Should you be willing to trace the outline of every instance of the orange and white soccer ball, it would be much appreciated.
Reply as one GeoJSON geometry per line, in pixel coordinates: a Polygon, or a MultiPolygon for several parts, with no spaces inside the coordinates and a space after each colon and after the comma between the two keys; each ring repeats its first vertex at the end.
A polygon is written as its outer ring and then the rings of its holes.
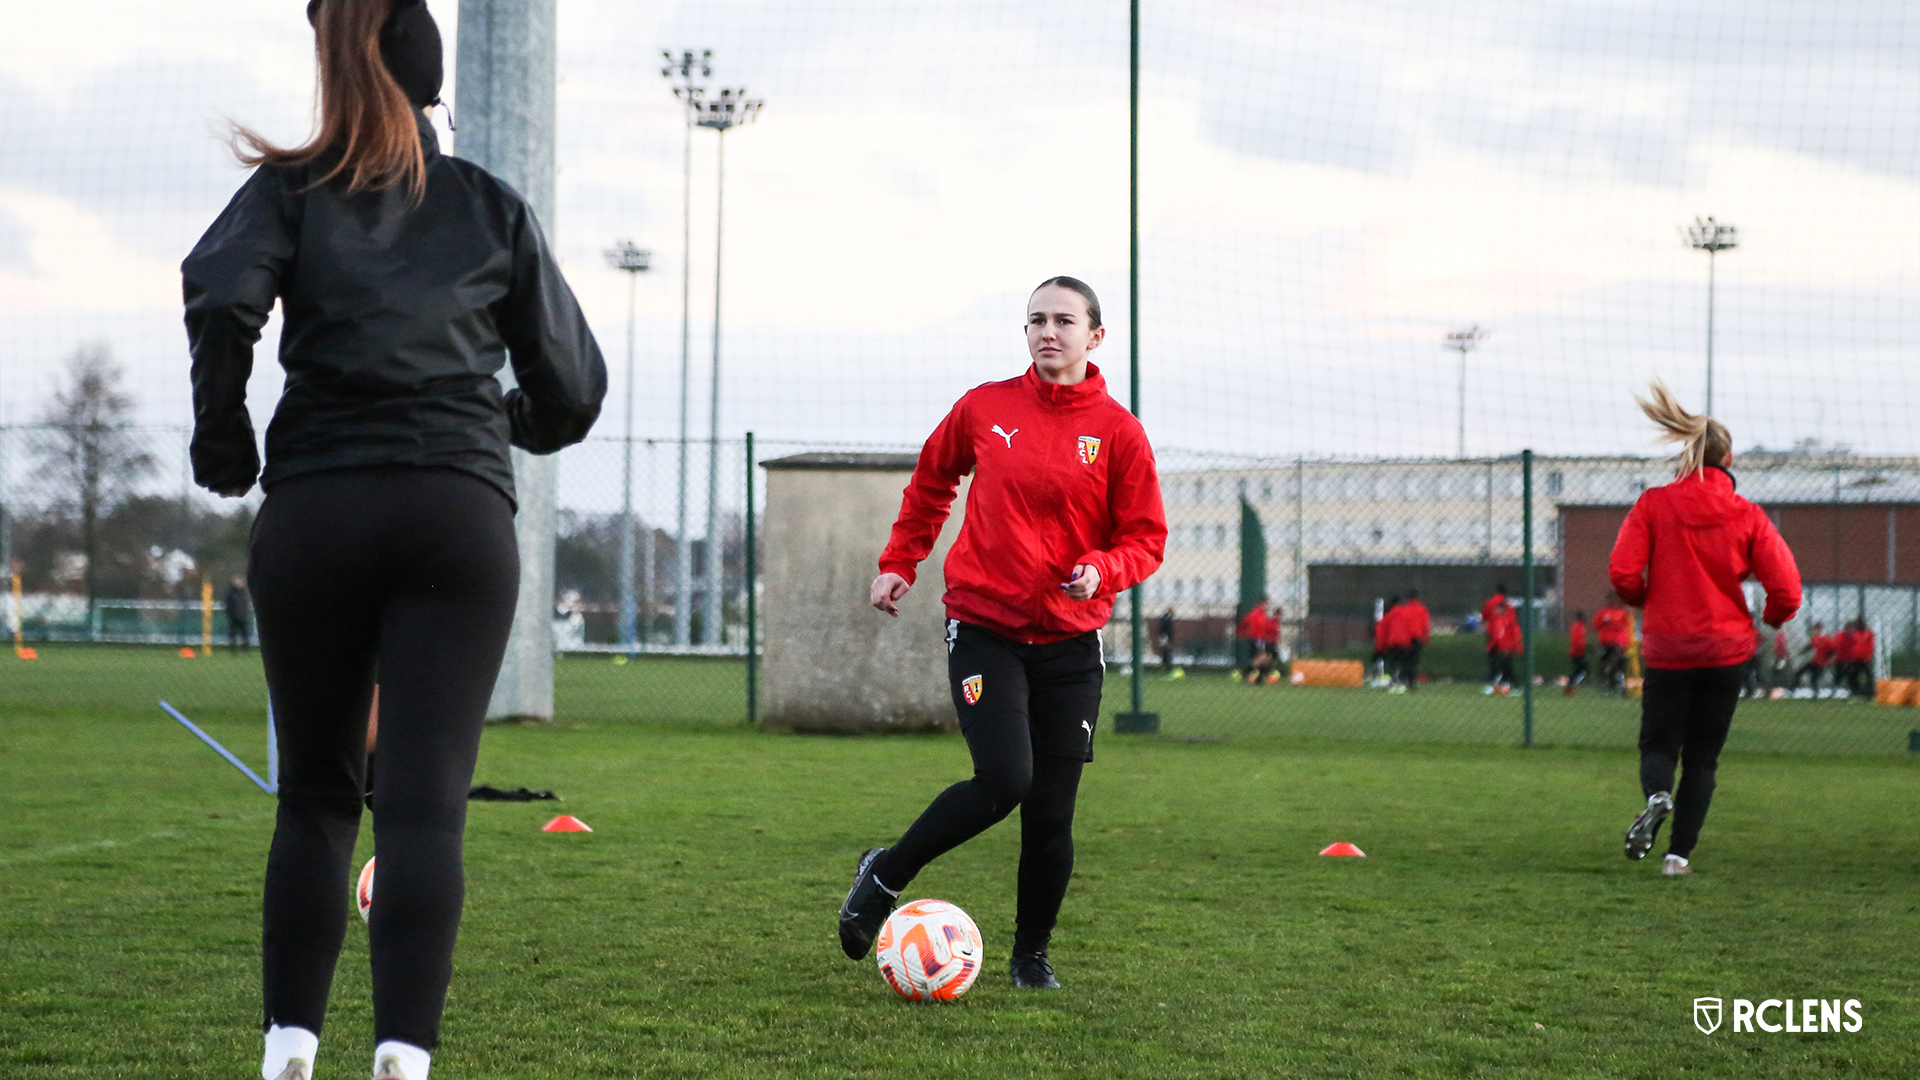
{"type": "Polygon", "coordinates": [[[893,912],[879,933],[876,954],[880,972],[890,986],[904,999],[946,1001],[960,997],[974,984],[980,972],[983,953],[982,937],[975,923],[962,909],[943,900],[925,899],[910,902],[893,912]]]}
{"type": "Polygon", "coordinates": [[[355,891],[355,901],[360,917],[365,921],[370,920],[370,909],[372,904],[375,872],[375,858],[369,858],[359,876],[355,891]]]}

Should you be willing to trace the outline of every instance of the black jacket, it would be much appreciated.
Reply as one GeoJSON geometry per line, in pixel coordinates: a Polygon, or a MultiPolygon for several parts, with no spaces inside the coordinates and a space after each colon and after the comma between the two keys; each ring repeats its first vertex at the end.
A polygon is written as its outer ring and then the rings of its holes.
{"type": "Polygon", "coordinates": [[[318,470],[386,464],[455,468],[481,477],[515,498],[508,444],[548,454],[582,439],[596,418],[606,390],[606,370],[597,344],[525,201],[506,184],[469,162],[442,155],[424,112],[418,116],[426,157],[426,193],[418,207],[400,187],[349,195],[341,178],[309,189],[321,167],[258,167],[182,264],[195,416],[191,453],[196,482],[212,490],[236,490],[318,470]],[[284,305],[280,357],[286,388],[267,432],[267,469],[261,473],[245,395],[255,344],[277,297],[284,305]],[[510,354],[518,388],[504,392],[496,376],[510,354]]]}

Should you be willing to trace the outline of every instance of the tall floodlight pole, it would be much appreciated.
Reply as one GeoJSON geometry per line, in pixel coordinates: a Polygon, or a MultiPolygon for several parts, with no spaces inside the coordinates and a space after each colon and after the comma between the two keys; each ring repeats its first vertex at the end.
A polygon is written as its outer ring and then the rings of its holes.
{"type": "Polygon", "coordinates": [[[701,50],[698,55],[687,49],[677,57],[670,51],[662,51],[665,63],[661,71],[662,77],[679,80],[672,92],[682,105],[685,134],[683,161],[683,310],[680,371],[678,465],[676,512],[674,640],[679,646],[691,643],[692,575],[691,551],[687,535],[689,424],[691,240],[691,153],[694,122],[705,91],[695,78],[711,78],[711,50],[701,50]]]}
{"type": "Polygon", "coordinates": [[[635,325],[638,276],[650,269],[651,252],[639,248],[629,240],[621,240],[604,253],[611,267],[629,276],[629,310],[627,324],[627,354],[625,400],[625,429],[623,439],[623,493],[618,578],[619,600],[619,624],[621,643],[630,654],[637,652],[637,611],[634,582],[635,544],[635,523],[633,509],[633,463],[635,364],[635,325]]]}
{"type": "Polygon", "coordinates": [[[720,346],[724,190],[724,135],[733,128],[753,122],[764,105],[762,100],[746,98],[744,88],[728,89],[704,100],[697,114],[697,126],[715,130],[718,136],[716,180],[716,224],[712,353],[710,380],[710,412],[706,525],[706,573],[704,639],[709,645],[722,643],[723,613],[722,539],[718,530],[719,472],[720,466],[719,424],[721,351],[720,346]]]}
{"type": "Polygon", "coordinates": [[[1709,256],[1709,277],[1706,344],[1706,374],[1705,411],[1711,416],[1714,408],[1714,301],[1717,253],[1738,248],[1737,226],[1718,224],[1712,215],[1703,218],[1697,217],[1692,225],[1683,230],[1686,241],[1692,249],[1706,251],[1709,256]]]}
{"type": "MultiPolygon", "coordinates": [[[[557,63],[556,0],[462,0],[458,18],[457,75],[460,156],[506,181],[522,194],[549,236],[558,235],[554,214],[557,63]]],[[[516,610],[503,662],[487,712],[488,718],[553,719],[553,652],[552,613],[557,522],[557,457],[532,455],[516,449],[511,455],[519,504],[515,525],[521,568],[516,610]]],[[[504,384],[513,385],[510,365],[498,374],[504,384]]]]}
{"type": "Polygon", "coordinates": [[[1458,387],[1457,431],[1456,459],[1465,459],[1465,430],[1467,357],[1489,334],[1475,323],[1467,329],[1449,332],[1445,336],[1444,347],[1459,352],[1458,387]]]}

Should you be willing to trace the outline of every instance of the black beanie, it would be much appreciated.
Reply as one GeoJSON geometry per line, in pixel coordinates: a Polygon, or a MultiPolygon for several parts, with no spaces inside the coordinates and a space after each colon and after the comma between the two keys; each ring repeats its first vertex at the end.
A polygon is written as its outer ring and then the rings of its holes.
{"type": "MultiPolygon", "coordinates": [[[[444,79],[443,43],[436,23],[423,0],[393,0],[391,11],[380,31],[379,42],[382,59],[389,72],[413,106],[423,108],[438,102],[444,79]]],[[[315,22],[321,0],[310,0],[306,10],[309,23],[315,22]]]]}

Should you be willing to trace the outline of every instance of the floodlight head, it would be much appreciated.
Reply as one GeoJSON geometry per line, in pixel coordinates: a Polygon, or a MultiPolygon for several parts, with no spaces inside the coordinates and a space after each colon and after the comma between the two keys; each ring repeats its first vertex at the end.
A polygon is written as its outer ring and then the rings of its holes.
{"type": "Polygon", "coordinates": [[[752,122],[764,105],[764,100],[748,99],[744,88],[722,88],[717,97],[706,100],[695,108],[696,124],[722,132],[752,122]]]}
{"type": "Polygon", "coordinates": [[[1683,230],[1687,242],[1692,248],[1713,253],[1738,248],[1738,231],[1736,226],[1718,223],[1712,215],[1697,217],[1692,225],[1683,230]]]}
{"type": "Polygon", "coordinates": [[[638,248],[632,241],[622,239],[604,252],[610,266],[615,269],[635,274],[646,272],[650,269],[651,250],[638,248]]]}
{"type": "Polygon", "coordinates": [[[1491,333],[1475,324],[1464,330],[1449,331],[1445,336],[1445,347],[1464,353],[1470,352],[1491,333]]]}

